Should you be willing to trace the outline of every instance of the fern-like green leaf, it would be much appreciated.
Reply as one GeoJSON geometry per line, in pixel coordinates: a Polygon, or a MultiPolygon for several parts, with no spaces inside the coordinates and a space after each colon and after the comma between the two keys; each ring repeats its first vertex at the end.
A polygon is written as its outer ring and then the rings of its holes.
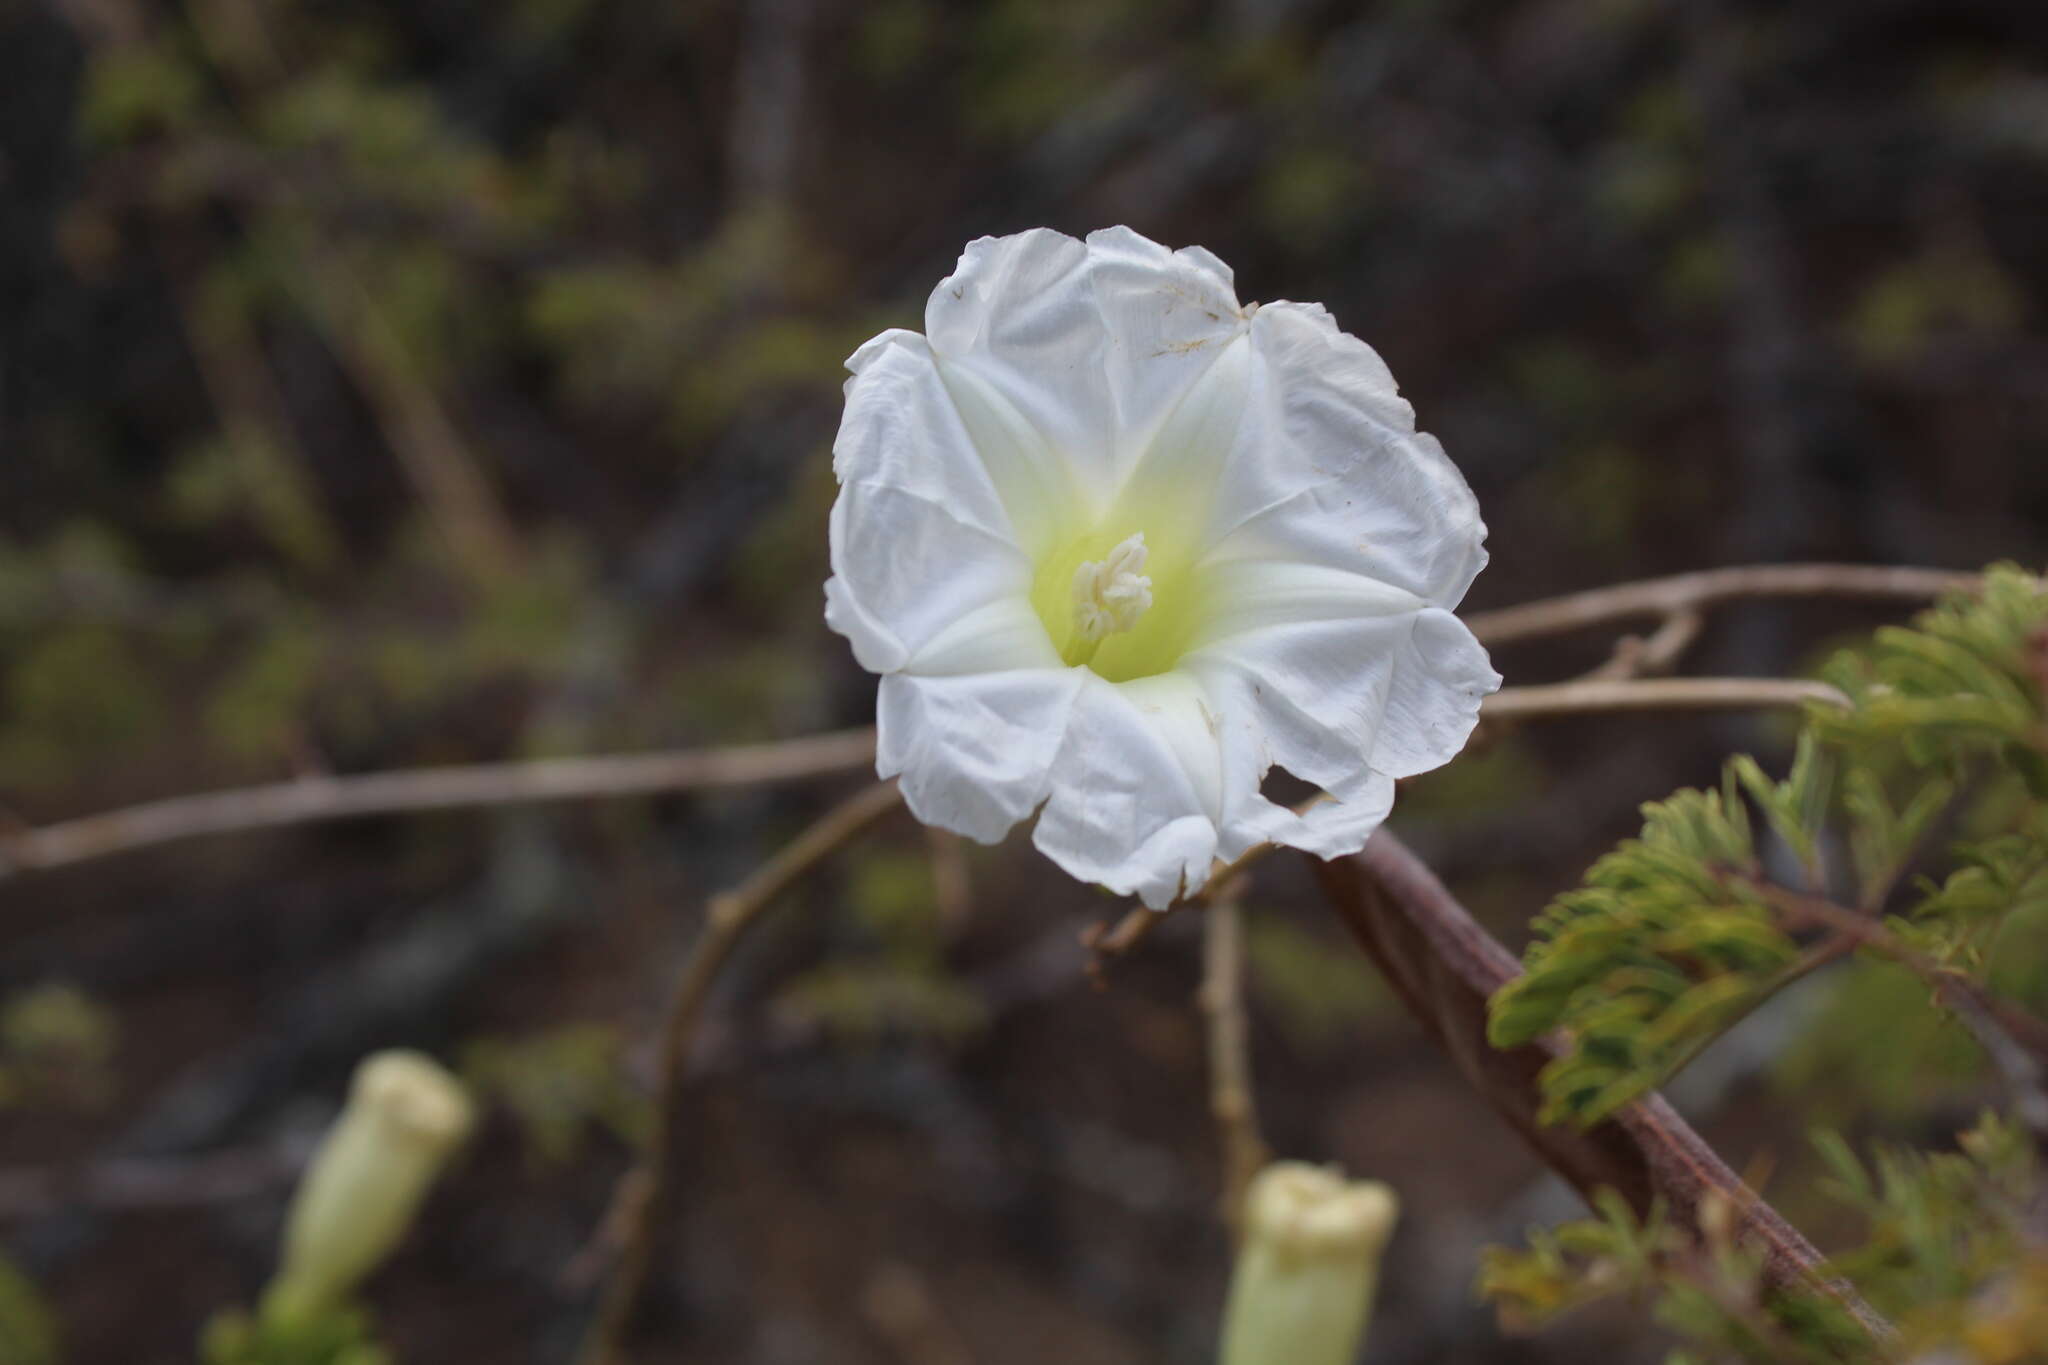
{"type": "MultiPolygon", "coordinates": [[[[1667,801],[1645,805],[1643,832],[1595,864],[1583,889],[1560,896],[1536,921],[1537,940],[1526,955],[1527,972],[1495,996],[1489,1033],[1496,1046],[1516,1046],[1563,1027],[1574,1045],[1543,1072],[1544,1121],[1593,1122],[1639,1096],[1758,1001],[1796,956],[1796,947],[1746,880],[1757,870],[1752,828],[1738,789],[1746,779],[1733,767],[1718,791],[1681,791],[1667,801]]],[[[1809,801],[1816,767],[1810,759],[1785,787],[1763,784],[1780,813],[1809,801]]]]}

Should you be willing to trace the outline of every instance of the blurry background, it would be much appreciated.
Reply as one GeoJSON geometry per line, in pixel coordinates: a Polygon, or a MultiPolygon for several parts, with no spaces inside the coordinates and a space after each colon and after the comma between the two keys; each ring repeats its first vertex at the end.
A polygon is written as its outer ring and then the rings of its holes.
{"type": "MultiPolygon", "coordinates": [[[[1121,0],[729,0],[723,3],[0,0],[0,803],[20,823],[299,773],[770,739],[871,720],[872,684],[820,619],[842,358],[882,326],[919,327],[923,297],[976,234],[1123,223],[1232,262],[1243,299],[1317,299],[1379,350],[1478,491],[1494,551],[1473,607],[1716,563],[1820,557],[1957,566],[2044,555],[2048,528],[2048,8],[2021,0],[1828,0],[1782,5],[1121,0]]],[[[702,906],[850,785],[389,820],[190,843],[0,882],[0,1230],[81,1363],[184,1360],[206,1314],[261,1287],[293,1166],[368,1047],[425,1046],[465,1071],[491,1102],[490,1121],[372,1297],[406,1360],[563,1361],[591,1299],[592,1235],[643,1115],[649,1027],[702,906]]],[[[1193,925],[1175,921],[1093,993],[1073,933],[1119,907],[1012,844],[963,850],[894,817],[811,880],[734,965],[698,1062],[677,1226],[647,1315],[646,1360],[1114,1365],[1208,1360],[1227,1264],[1204,1091],[1193,925]],[[956,1341],[920,1344],[899,1310],[923,1296],[956,1341]]],[[[1268,1133],[1282,1151],[1393,1181],[1405,1198],[1371,1361],[1654,1360],[1655,1336],[1624,1318],[1508,1342],[1469,1296],[1474,1247],[1571,1209],[1384,995],[1288,860],[1271,861],[1253,897],[1254,1041],[1268,1133]]],[[[1765,722],[1610,720],[1525,730],[1411,787],[1395,823],[1508,938],[1654,797],[1781,733],[1765,722]]],[[[1981,1099],[1969,1046],[1925,1023],[1914,987],[1852,965],[1738,1035],[1683,1098],[1726,1153],[1800,1217],[1805,1122],[1921,1137],[1946,1132],[1981,1099]],[[1827,1023],[1846,997],[1887,1002],[1884,1046],[1827,1023]]],[[[1722,612],[1690,663],[1710,672],[1791,672],[1880,612],[1789,605],[1722,612]]],[[[1502,652],[1510,682],[1557,678],[1603,657],[1596,639],[1502,652]]]]}

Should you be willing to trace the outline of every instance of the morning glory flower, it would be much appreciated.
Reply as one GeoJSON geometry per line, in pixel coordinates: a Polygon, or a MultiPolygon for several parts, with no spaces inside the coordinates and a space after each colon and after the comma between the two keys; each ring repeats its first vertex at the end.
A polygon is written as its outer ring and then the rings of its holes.
{"type": "Polygon", "coordinates": [[[1120,227],[1077,240],[1046,229],[973,242],[927,302],[924,334],[890,329],[855,352],[834,456],[840,491],[831,516],[827,619],[880,681],[878,765],[921,820],[990,843],[1036,812],[1035,845],[1071,874],[1161,907],[1205,882],[1214,864],[1273,841],[1329,858],[1358,850],[1391,809],[1395,780],[1442,765],[1462,747],[1499,676],[1453,609],[1485,562],[1484,527],[1469,487],[1434,439],[1419,432],[1382,359],[1315,304],[1238,304],[1230,268],[1200,247],[1173,251],[1120,227]],[[1266,799],[1260,788],[1276,764],[1335,798],[1300,814],[1266,799]]]}

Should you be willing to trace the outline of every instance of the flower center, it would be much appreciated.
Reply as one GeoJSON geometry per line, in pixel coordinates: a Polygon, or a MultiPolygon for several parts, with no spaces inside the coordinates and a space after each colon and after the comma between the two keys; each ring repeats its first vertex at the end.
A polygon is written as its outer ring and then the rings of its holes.
{"type": "Polygon", "coordinates": [[[1084,561],[1077,566],[1072,579],[1072,628],[1064,658],[1070,664],[1087,663],[1105,637],[1132,630],[1153,602],[1152,579],[1141,573],[1149,556],[1142,531],[1117,544],[1102,561],[1084,561]]]}

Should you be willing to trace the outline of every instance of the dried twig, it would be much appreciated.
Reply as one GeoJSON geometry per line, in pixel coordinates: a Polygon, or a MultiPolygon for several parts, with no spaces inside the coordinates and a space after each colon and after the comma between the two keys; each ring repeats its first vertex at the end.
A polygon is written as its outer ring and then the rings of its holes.
{"type": "Polygon", "coordinates": [[[926,826],[926,834],[929,864],[933,882],[934,898],[941,926],[949,934],[956,934],[964,928],[972,908],[973,892],[971,872],[963,837],[935,826],[926,826]]]}
{"type": "Polygon", "coordinates": [[[1204,972],[1198,1000],[1207,1023],[1211,1113],[1218,1133],[1223,1169],[1223,1185],[1219,1203],[1221,1214],[1234,1239],[1240,1235],[1246,1193],[1253,1178],[1268,1162],[1271,1153],[1261,1134],[1253,1088],[1244,995],[1244,958],[1242,910],[1235,898],[1224,895],[1209,905],[1204,918],[1204,972]]]}
{"type": "Polygon", "coordinates": [[[859,768],[873,761],[874,731],[860,728],[776,743],[713,749],[453,766],[342,777],[310,776],[279,783],[154,801],[20,832],[0,832],[0,879],[13,872],[51,868],[200,835],[249,831],[359,816],[595,798],[609,798],[753,785],[833,774],[859,768]]]}
{"type": "MultiPolygon", "coordinates": [[[[1169,915],[1208,904],[1213,899],[1232,890],[1244,873],[1275,851],[1276,844],[1259,844],[1231,863],[1214,866],[1208,879],[1195,891],[1172,903],[1165,911],[1154,911],[1140,904],[1129,909],[1113,924],[1106,920],[1094,923],[1080,933],[1079,940],[1090,955],[1084,971],[1099,989],[1106,984],[1105,970],[1110,960],[1127,954],[1147,939],[1157,923],[1169,915]]],[[[1330,798],[1320,793],[1295,807],[1297,815],[1330,798]]]]}
{"type": "Polygon", "coordinates": [[[581,1365],[613,1365],[645,1285],[666,1200],[671,1151],[683,1088],[684,1072],[699,1017],[718,974],[742,938],[770,905],[815,865],[902,801],[894,783],[879,783],[830,810],[732,891],[711,899],[704,925],[676,984],[663,1020],[649,1128],[639,1163],[624,1179],[636,1182],[636,1197],[616,1203],[622,1223],[619,1260],[577,1357],[581,1365]]]}
{"type": "Polygon", "coordinates": [[[1413,1015],[1429,1030],[1494,1111],[1543,1161],[1584,1195],[1612,1187],[1641,1215],[1660,1199],[1672,1217],[1697,1232],[1703,1211],[1717,1199],[1733,1210],[1739,1238],[1761,1252],[1766,1283],[1819,1290],[1838,1300],[1878,1341],[1892,1340],[1895,1331],[1845,1283],[1827,1276],[1820,1252],[1738,1178],[1662,1098],[1653,1094],[1588,1130],[1544,1125],[1536,1118],[1542,1098],[1536,1076],[1555,1054],[1555,1041],[1497,1050],[1486,1039],[1487,1000],[1521,970],[1514,958],[1392,834],[1382,828],[1360,854],[1314,865],[1334,909],[1413,1015]]]}
{"type": "Polygon", "coordinates": [[[1665,616],[1743,598],[1828,597],[1923,600],[1975,587],[1981,580],[1979,574],[1925,568],[1816,563],[1727,567],[1617,585],[1467,616],[1466,623],[1489,646],[1560,634],[1637,617],[1665,616]]]}
{"type": "Polygon", "coordinates": [[[1590,679],[1624,679],[1663,675],[1673,671],[1678,661],[1697,639],[1705,624],[1704,614],[1698,610],[1690,608],[1670,613],[1649,637],[1626,635],[1616,642],[1612,656],[1606,663],[1585,676],[1590,679]]]}
{"type": "Polygon", "coordinates": [[[1626,711],[1713,710],[1796,707],[1812,701],[1846,706],[1847,698],[1830,684],[1799,679],[1729,678],[1632,679],[1589,678],[1565,683],[1505,688],[1487,699],[1480,712],[1486,720],[1517,720],[1562,715],[1626,711]]]}

